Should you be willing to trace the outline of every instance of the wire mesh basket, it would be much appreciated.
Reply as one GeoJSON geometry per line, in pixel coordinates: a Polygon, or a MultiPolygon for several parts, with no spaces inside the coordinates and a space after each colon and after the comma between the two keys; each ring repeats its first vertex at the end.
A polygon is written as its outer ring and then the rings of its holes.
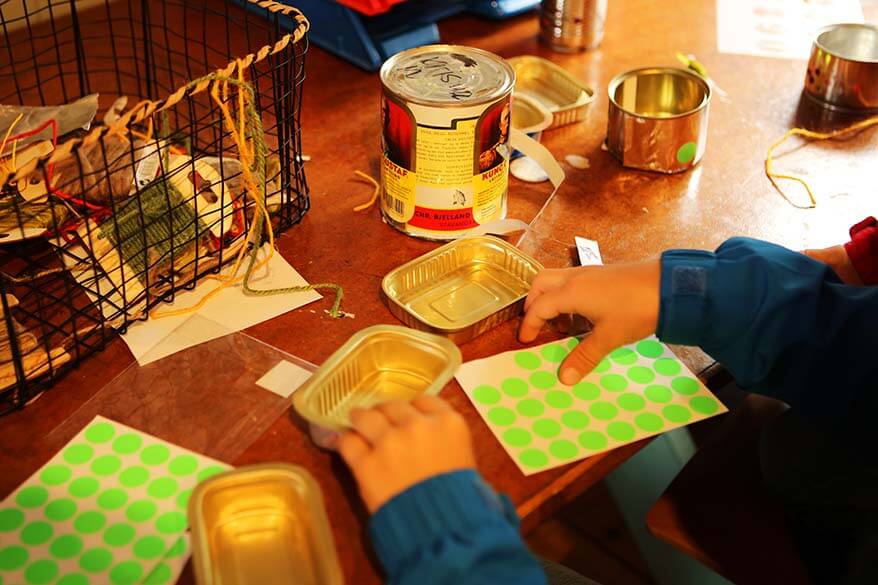
{"type": "Polygon", "coordinates": [[[267,0],[250,0],[246,9],[232,0],[0,0],[0,309],[5,327],[0,326],[0,415],[25,404],[89,354],[99,350],[134,321],[146,319],[155,308],[232,261],[238,266],[271,233],[280,232],[299,222],[310,205],[302,162],[299,116],[309,22],[294,8],[267,0]],[[298,26],[288,31],[291,16],[298,26]]]}

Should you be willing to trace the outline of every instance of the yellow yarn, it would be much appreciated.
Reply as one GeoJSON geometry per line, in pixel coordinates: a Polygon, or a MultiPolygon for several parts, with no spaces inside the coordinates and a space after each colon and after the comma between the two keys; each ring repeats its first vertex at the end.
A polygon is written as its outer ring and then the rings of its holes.
{"type": "Polygon", "coordinates": [[[371,183],[374,187],[373,193],[369,201],[353,208],[353,211],[357,212],[371,208],[377,200],[380,190],[380,185],[374,178],[358,170],[354,170],[356,175],[366,181],[371,183]]]}

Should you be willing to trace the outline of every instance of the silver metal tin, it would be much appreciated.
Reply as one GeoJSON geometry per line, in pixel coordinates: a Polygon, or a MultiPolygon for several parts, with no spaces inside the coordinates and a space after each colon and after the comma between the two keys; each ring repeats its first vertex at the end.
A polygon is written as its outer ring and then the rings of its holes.
{"type": "Polygon", "coordinates": [[[805,81],[805,94],[827,108],[852,111],[871,112],[878,111],[878,25],[845,23],[828,26],[818,31],[813,44],[805,81]]]}
{"type": "Polygon", "coordinates": [[[609,84],[609,112],[607,142],[608,150],[627,167],[666,173],[675,173],[687,170],[699,162],[705,152],[707,140],[708,114],[711,92],[709,84],[701,77],[687,70],[675,68],[645,68],[627,72],[615,77],[609,84]]]}
{"type": "Polygon", "coordinates": [[[595,48],[599,46],[603,37],[607,8],[607,0],[542,0],[540,18],[540,40],[554,50],[561,52],[575,52],[595,48]]]}

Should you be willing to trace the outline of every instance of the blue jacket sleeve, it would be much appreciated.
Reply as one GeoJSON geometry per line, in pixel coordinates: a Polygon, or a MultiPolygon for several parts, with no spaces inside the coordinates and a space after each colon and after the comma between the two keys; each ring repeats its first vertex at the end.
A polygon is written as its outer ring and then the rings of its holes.
{"type": "Polygon", "coordinates": [[[497,496],[473,469],[438,475],[413,486],[390,500],[373,515],[370,526],[373,545],[388,575],[388,583],[396,585],[432,585],[447,584],[462,585],[496,583],[515,585],[545,585],[546,579],[539,563],[528,551],[518,532],[518,519],[508,500],[497,496]]]}
{"type": "Polygon", "coordinates": [[[781,399],[810,418],[828,420],[843,416],[855,409],[878,403],[876,344],[878,336],[878,287],[845,286],[827,265],[777,245],[745,238],[732,238],[713,252],[671,250],[662,255],[661,302],[657,334],[665,342],[699,346],[725,366],[743,388],[781,399]]]}

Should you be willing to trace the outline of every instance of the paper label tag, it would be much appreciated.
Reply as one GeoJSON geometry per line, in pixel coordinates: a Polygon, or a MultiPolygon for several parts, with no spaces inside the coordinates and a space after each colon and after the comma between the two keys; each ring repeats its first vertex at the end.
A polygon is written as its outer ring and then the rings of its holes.
{"type": "Polygon", "coordinates": [[[580,266],[603,265],[602,259],[598,244],[596,241],[581,237],[576,236],[575,241],[580,261],[580,266]]]}

